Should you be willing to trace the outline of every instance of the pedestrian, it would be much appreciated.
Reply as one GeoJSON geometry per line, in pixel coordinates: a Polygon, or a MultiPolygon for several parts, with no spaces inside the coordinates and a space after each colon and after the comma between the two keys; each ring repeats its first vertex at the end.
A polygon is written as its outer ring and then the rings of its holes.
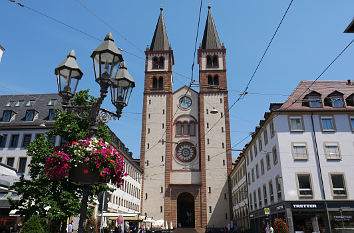
{"type": "Polygon", "coordinates": [[[72,221],[70,223],[69,221],[68,227],[67,233],[68,231],[68,233],[72,233],[73,231],[72,221]]]}
{"type": "Polygon", "coordinates": [[[272,226],[270,224],[270,229],[269,227],[270,233],[274,233],[274,230],[272,226]]]}

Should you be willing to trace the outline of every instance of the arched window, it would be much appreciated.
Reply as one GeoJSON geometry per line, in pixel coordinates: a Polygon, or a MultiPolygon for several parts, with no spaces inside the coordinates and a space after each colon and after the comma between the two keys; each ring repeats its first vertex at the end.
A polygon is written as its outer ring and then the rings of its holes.
{"type": "Polygon", "coordinates": [[[212,63],[212,67],[217,68],[219,67],[218,62],[218,57],[219,56],[215,55],[213,57],[212,63]]]}
{"type": "Polygon", "coordinates": [[[211,68],[212,66],[212,59],[210,55],[209,55],[205,58],[207,58],[207,68],[211,68]]]}
{"type": "Polygon", "coordinates": [[[189,135],[189,126],[188,122],[184,122],[183,125],[183,135],[189,135]]]}
{"type": "Polygon", "coordinates": [[[214,81],[213,85],[218,86],[219,86],[219,78],[216,74],[216,76],[214,76],[214,81]]]}
{"type": "Polygon", "coordinates": [[[157,79],[158,78],[154,77],[153,78],[152,88],[157,88],[157,79]]]}
{"type": "Polygon", "coordinates": [[[213,80],[212,76],[209,75],[208,78],[208,85],[213,85],[213,80]]]}
{"type": "Polygon", "coordinates": [[[159,77],[158,83],[158,87],[159,89],[163,89],[163,77],[159,77]]]}
{"type": "Polygon", "coordinates": [[[182,125],[179,121],[176,125],[176,135],[182,135],[182,125]]]}
{"type": "Polygon", "coordinates": [[[159,62],[157,57],[153,57],[152,62],[152,69],[158,69],[159,67],[159,62]]]}
{"type": "Polygon", "coordinates": [[[164,68],[164,62],[165,60],[163,56],[162,55],[159,59],[159,67],[157,68],[162,69],[164,68]]]}

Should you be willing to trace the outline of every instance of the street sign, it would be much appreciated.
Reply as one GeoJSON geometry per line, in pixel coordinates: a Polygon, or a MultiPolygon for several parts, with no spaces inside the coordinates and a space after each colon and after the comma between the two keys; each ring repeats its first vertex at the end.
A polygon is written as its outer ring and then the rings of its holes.
{"type": "Polygon", "coordinates": [[[270,209],[268,208],[264,208],[264,211],[265,215],[270,215],[270,209]]]}

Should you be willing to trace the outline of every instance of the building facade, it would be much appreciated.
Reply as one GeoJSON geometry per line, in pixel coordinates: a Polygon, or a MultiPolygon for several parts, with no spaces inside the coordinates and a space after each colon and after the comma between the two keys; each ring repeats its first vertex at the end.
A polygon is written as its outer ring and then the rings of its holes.
{"type": "Polygon", "coordinates": [[[151,45],[145,52],[146,56],[141,145],[141,166],[144,170],[143,179],[142,206],[141,213],[156,220],[162,219],[172,223],[174,228],[179,227],[187,227],[204,228],[208,226],[223,227],[232,219],[230,208],[231,200],[228,178],[231,168],[230,131],[228,109],[228,98],[225,62],[226,49],[220,42],[210,10],[206,22],[203,39],[198,51],[199,77],[199,93],[186,85],[173,92],[173,70],[174,58],[172,48],[168,41],[163,15],[161,10],[151,45]]]}
{"type": "Polygon", "coordinates": [[[351,181],[354,177],[353,169],[354,159],[353,149],[354,141],[354,85],[349,81],[318,81],[314,83],[309,81],[301,81],[285,103],[270,104],[270,112],[265,113],[265,119],[261,121],[250,141],[242,152],[246,159],[247,169],[248,195],[251,227],[254,232],[260,231],[261,227],[277,218],[285,219],[291,232],[339,232],[342,228],[349,229],[354,229],[354,185],[351,181]]]}
{"type": "MultiPolygon", "coordinates": [[[[27,151],[26,147],[37,137],[46,133],[53,127],[55,115],[54,109],[61,108],[61,98],[56,94],[34,94],[30,95],[4,95],[0,96],[0,161],[8,166],[13,168],[18,177],[24,175],[25,178],[30,179],[28,166],[32,157],[27,156],[27,151]]],[[[135,163],[129,150],[114,133],[110,131],[113,146],[123,155],[125,163],[125,170],[127,175],[124,179],[125,181],[122,187],[115,189],[110,195],[108,199],[108,208],[106,212],[112,213],[131,214],[138,214],[140,211],[141,199],[142,169],[135,163]]],[[[53,145],[58,146],[65,142],[57,135],[56,137],[48,139],[53,145]]],[[[96,209],[96,213],[100,212],[96,209]]]]}
{"type": "Polygon", "coordinates": [[[248,193],[247,178],[246,174],[247,172],[245,156],[241,154],[235,161],[235,165],[232,170],[230,176],[232,191],[232,201],[233,219],[234,225],[238,227],[241,231],[245,231],[249,229],[249,224],[248,201],[248,193]]]}

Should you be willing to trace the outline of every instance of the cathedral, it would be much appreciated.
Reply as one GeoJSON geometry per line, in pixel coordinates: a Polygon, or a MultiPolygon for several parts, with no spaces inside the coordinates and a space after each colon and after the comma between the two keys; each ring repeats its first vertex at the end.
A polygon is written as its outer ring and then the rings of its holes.
{"type": "Polygon", "coordinates": [[[230,127],[226,70],[226,50],[220,40],[209,8],[202,41],[198,50],[199,78],[199,92],[187,86],[174,90],[173,85],[173,73],[174,57],[172,47],[168,40],[162,9],[160,13],[151,44],[146,50],[145,74],[141,142],[141,167],[144,171],[141,196],[142,201],[141,214],[157,220],[162,219],[166,222],[172,223],[174,228],[181,227],[192,228],[223,227],[232,220],[230,183],[227,176],[231,171],[232,164],[230,138],[230,127]]]}

